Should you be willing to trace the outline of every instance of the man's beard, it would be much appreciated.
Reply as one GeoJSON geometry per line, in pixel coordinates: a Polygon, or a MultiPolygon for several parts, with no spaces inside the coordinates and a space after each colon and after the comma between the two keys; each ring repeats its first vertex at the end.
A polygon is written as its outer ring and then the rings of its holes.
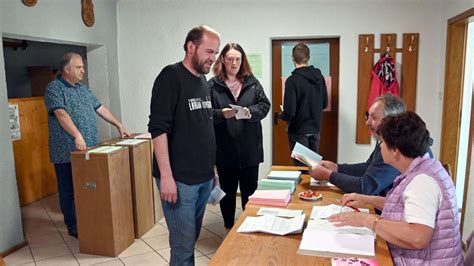
{"type": "Polygon", "coordinates": [[[205,66],[205,62],[206,64],[207,60],[203,61],[200,62],[196,54],[192,57],[192,65],[195,70],[200,74],[208,74],[210,70],[210,67],[208,70],[205,66]]]}

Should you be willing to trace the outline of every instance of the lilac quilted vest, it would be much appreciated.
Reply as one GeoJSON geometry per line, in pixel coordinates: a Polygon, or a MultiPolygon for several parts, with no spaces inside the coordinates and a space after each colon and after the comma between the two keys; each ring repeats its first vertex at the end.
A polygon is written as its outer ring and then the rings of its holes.
{"type": "Polygon", "coordinates": [[[418,157],[411,163],[406,172],[402,174],[395,179],[393,188],[388,192],[386,197],[382,215],[385,219],[402,221],[405,219],[404,212],[404,203],[403,193],[406,187],[413,178],[419,174],[425,174],[432,176],[441,189],[442,195],[442,202],[436,216],[435,227],[433,233],[432,240],[426,248],[422,249],[405,249],[389,243],[389,248],[395,265],[463,265],[463,260],[461,248],[460,226],[457,207],[455,190],[451,178],[447,173],[439,161],[425,157],[418,157]]]}

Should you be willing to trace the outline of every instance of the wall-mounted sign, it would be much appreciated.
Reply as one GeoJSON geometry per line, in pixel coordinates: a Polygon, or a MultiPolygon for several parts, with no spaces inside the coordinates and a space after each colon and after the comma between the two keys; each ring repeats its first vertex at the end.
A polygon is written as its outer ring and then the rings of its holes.
{"type": "Polygon", "coordinates": [[[11,139],[14,140],[20,140],[21,138],[20,118],[19,113],[19,109],[18,104],[9,104],[9,122],[11,134],[11,139]]]}

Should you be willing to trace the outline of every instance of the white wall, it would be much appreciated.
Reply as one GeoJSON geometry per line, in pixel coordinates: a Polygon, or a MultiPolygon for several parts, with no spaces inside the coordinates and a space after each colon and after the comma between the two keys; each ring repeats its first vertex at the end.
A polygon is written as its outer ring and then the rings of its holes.
{"type": "MultiPolygon", "coordinates": [[[[248,53],[259,53],[263,55],[263,70],[261,82],[268,97],[271,97],[271,39],[282,37],[340,36],[340,65],[338,162],[357,162],[365,159],[372,150],[370,145],[355,145],[355,129],[357,89],[358,35],[364,33],[376,33],[376,47],[379,47],[379,33],[398,33],[398,47],[402,46],[402,33],[419,32],[420,36],[418,75],[417,111],[427,123],[435,142],[433,148],[435,155],[439,152],[443,86],[446,19],[445,6],[455,4],[441,1],[376,1],[372,0],[350,1],[305,0],[293,1],[191,1],[128,1],[118,0],[118,35],[120,66],[121,102],[124,122],[135,131],[146,131],[149,112],[149,104],[153,82],[160,70],[166,65],[182,60],[184,53],[182,47],[186,35],[189,29],[200,24],[207,24],[212,26],[222,34],[221,49],[226,42],[234,41],[239,42],[248,53]]],[[[264,135],[265,162],[261,173],[267,170],[271,164],[271,115],[263,121],[264,135]]]]}
{"type": "MultiPolygon", "coordinates": [[[[87,46],[89,54],[94,58],[89,60],[89,65],[99,65],[104,71],[101,76],[96,73],[89,73],[89,81],[92,88],[104,104],[108,106],[110,101],[110,108],[120,118],[120,101],[118,77],[116,4],[116,0],[103,0],[94,2],[95,17],[96,19],[94,27],[88,29],[83,23],[81,17],[81,2],[74,0],[40,0],[35,7],[26,7],[20,1],[12,0],[0,0],[0,30],[2,36],[39,41],[44,40],[51,42],[74,44],[87,46]],[[101,87],[94,87],[94,84],[101,84],[101,87]]],[[[0,56],[0,149],[1,153],[0,170],[0,253],[10,248],[23,240],[14,165],[13,152],[10,138],[8,114],[6,81],[5,77],[3,49],[1,49],[0,56]]],[[[110,128],[101,123],[99,127],[102,139],[110,137],[111,133],[110,128]]]]}
{"type": "MultiPolygon", "coordinates": [[[[7,100],[6,79],[5,77],[3,51],[0,54],[0,141],[0,149],[2,158],[0,161],[0,216],[0,253],[1,253],[20,243],[24,240],[21,221],[17,186],[13,156],[12,144],[10,140],[9,119],[7,100]]],[[[2,25],[0,22],[0,33],[2,29],[2,25]]]]}
{"type": "MultiPolygon", "coordinates": [[[[33,7],[27,7],[19,1],[13,0],[1,0],[0,7],[2,30],[3,36],[38,41],[44,40],[50,42],[72,44],[86,46],[88,51],[88,60],[89,70],[100,69],[100,71],[88,74],[91,88],[105,106],[110,107],[111,111],[120,119],[121,113],[118,72],[116,4],[116,0],[103,0],[94,2],[95,24],[91,29],[83,24],[81,16],[81,2],[73,0],[41,0],[33,7]]],[[[102,140],[111,137],[111,130],[108,124],[100,120],[99,124],[100,136],[102,140]]],[[[112,130],[112,134],[116,134],[116,130],[112,130]]]]}

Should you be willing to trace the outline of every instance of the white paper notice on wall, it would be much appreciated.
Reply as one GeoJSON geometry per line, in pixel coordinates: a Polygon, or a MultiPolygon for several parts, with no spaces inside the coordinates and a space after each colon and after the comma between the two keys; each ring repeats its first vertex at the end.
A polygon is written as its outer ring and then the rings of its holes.
{"type": "Polygon", "coordinates": [[[18,104],[9,104],[9,123],[11,135],[11,140],[15,141],[16,140],[20,140],[21,138],[21,131],[20,122],[19,109],[18,104]]]}

